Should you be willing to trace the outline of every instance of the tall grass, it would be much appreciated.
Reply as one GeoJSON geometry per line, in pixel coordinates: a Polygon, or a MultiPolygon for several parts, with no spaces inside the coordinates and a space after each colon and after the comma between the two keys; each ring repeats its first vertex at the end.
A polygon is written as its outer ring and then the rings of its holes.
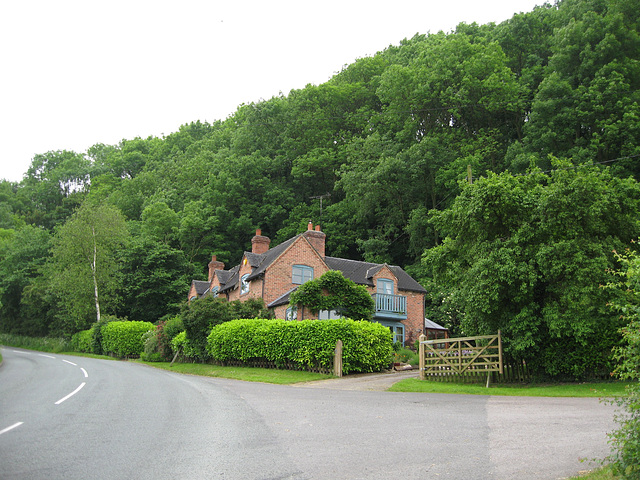
{"type": "Polygon", "coordinates": [[[54,353],[70,352],[72,349],[69,340],[63,338],[31,337],[19,335],[0,333],[0,345],[9,346],[45,352],[54,353]]]}

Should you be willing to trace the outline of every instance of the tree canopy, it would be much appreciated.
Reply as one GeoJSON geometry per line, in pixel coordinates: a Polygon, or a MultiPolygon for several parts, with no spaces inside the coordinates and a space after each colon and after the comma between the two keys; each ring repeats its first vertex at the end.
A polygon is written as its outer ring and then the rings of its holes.
{"type": "MultiPolygon", "coordinates": [[[[212,254],[229,266],[239,262],[257,227],[276,244],[305,229],[308,221],[323,225],[328,255],[401,265],[430,290],[429,316],[457,333],[511,324],[511,352],[521,354],[545,335],[568,335],[581,345],[602,326],[586,317],[603,318],[597,310],[600,297],[590,289],[601,280],[597,269],[611,267],[609,250],[633,239],[639,233],[626,212],[635,201],[635,184],[640,178],[640,13],[632,0],[561,0],[515,16],[499,24],[459,24],[454,31],[415,35],[374,54],[358,59],[321,85],[308,85],[260,102],[240,105],[225,121],[186,123],[168,136],[126,139],[115,145],[96,144],[85,152],[55,151],[35,155],[22,183],[0,182],[0,270],[0,330],[35,333],[66,332],[78,328],[95,308],[92,295],[85,297],[82,315],[59,295],[62,280],[45,267],[62,258],[62,236],[71,231],[85,205],[99,205],[119,212],[130,240],[113,254],[118,282],[104,287],[106,312],[139,320],[176,313],[180,298],[186,298],[190,278],[206,279],[206,265],[212,254]],[[518,295],[510,302],[511,284],[519,285],[518,295]],[[453,290],[454,274],[464,281],[453,290]],[[474,187],[468,188],[469,166],[474,187]]],[[[545,362],[551,372],[568,369],[545,362]]]]}

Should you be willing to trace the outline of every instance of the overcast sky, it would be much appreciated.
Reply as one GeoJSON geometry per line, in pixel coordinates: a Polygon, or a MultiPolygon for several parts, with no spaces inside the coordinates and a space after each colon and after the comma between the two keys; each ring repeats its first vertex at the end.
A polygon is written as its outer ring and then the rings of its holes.
{"type": "Polygon", "coordinates": [[[299,0],[224,1],[212,0],[13,0],[0,4],[0,179],[21,180],[34,155],[53,150],[71,150],[81,153],[96,143],[117,144],[121,139],[168,135],[189,121],[213,121],[229,117],[240,104],[255,102],[311,84],[320,85],[357,58],[369,56],[416,34],[452,30],[459,22],[498,23],[520,12],[530,11],[543,0],[348,0],[315,2],[299,0]]]}

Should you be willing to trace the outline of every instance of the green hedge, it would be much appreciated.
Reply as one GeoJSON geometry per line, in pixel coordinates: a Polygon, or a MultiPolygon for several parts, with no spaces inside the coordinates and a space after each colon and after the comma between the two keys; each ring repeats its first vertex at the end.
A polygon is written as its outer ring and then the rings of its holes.
{"type": "Polygon", "coordinates": [[[102,347],[105,353],[109,354],[113,354],[119,357],[138,356],[144,351],[144,344],[143,335],[147,332],[156,328],[151,322],[133,321],[115,321],[106,324],[101,328],[102,338],[102,347]]]}
{"type": "Polygon", "coordinates": [[[380,371],[389,365],[392,357],[392,337],[388,328],[377,323],[347,319],[331,320],[315,320],[295,321],[255,319],[244,319],[231,321],[215,326],[208,337],[207,348],[210,355],[215,360],[223,362],[232,360],[239,361],[268,360],[280,368],[292,364],[301,369],[323,368],[331,369],[333,365],[334,350],[338,339],[343,341],[343,374],[380,371]]]}
{"type": "Polygon", "coordinates": [[[71,339],[71,346],[74,352],[91,353],[92,351],[92,343],[93,333],[91,328],[86,330],[80,331],[74,334],[71,339]]]}

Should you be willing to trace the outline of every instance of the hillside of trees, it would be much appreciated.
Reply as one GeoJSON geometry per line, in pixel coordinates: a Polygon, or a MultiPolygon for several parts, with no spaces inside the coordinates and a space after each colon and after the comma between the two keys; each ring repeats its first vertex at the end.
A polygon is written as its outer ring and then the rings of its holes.
{"type": "Polygon", "coordinates": [[[192,279],[206,279],[206,266],[213,253],[228,266],[238,263],[257,227],[276,244],[306,229],[307,222],[320,223],[327,236],[327,255],[402,265],[430,291],[426,316],[451,328],[454,334],[494,333],[501,327],[512,355],[536,359],[547,372],[581,374],[562,352],[568,349],[593,362],[583,368],[601,368],[610,347],[618,341],[619,322],[598,285],[607,283],[607,269],[617,268],[613,250],[636,249],[634,242],[640,235],[640,35],[640,12],[633,0],[559,0],[495,25],[460,24],[454,32],[418,35],[350,64],[324,84],[308,86],[268,100],[239,106],[229,118],[211,124],[195,121],[164,137],[126,139],[116,145],[96,144],[86,152],[52,151],[36,155],[22,182],[0,181],[0,331],[32,335],[70,335],[95,323],[94,288],[100,284],[103,313],[129,319],[155,322],[180,310],[192,279]],[[101,267],[92,273],[79,265],[93,253],[79,248],[83,241],[100,246],[101,267]]]}

